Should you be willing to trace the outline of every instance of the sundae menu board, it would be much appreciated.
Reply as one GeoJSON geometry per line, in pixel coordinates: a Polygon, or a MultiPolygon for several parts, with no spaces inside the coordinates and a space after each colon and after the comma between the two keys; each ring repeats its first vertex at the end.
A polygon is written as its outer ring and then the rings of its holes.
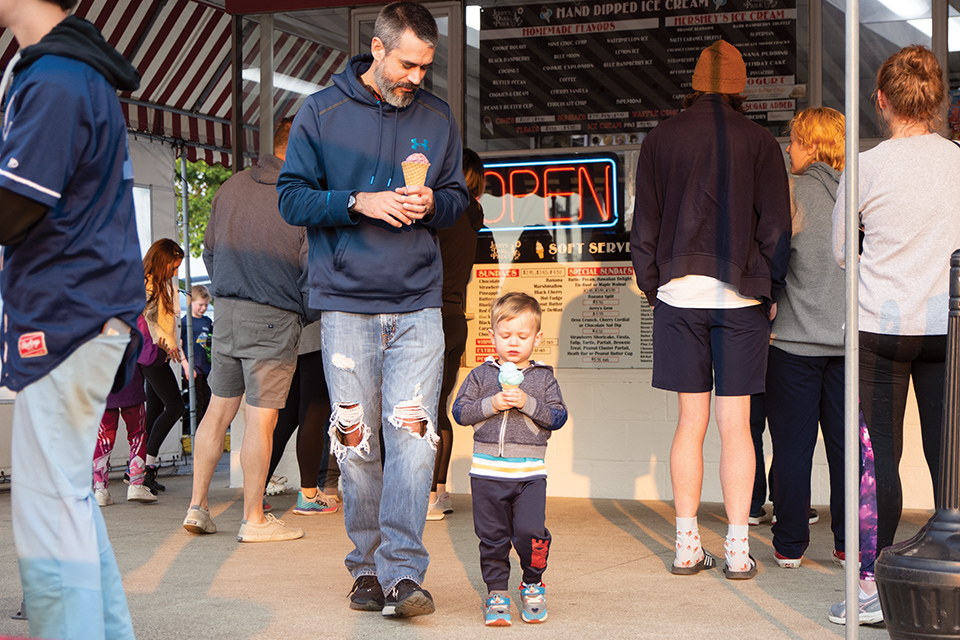
{"type": "MultiPolygon", "coordinates": [[[[590,262],[563,262],[551,264],[518,263],[507,266],[476,265],[467,294],[467,308],[473,316],[468,322],[466,366],[471,368],[480,365],[488,356],[495,355],[495,349],[489,336],[491,303],[500,295],[509,291],[522,291],[536,297],[541,306],[543,337],[532,358],[560,368],[652,368],[652,344],[653,312],[637,287],[627,248],[624,261],[590,262]]],[[[590,259],[587,252],[582,258],[590,259]]]]}
{"type": "Polygon", "coordinates": [[[746,114],[764,125],[776,125],[793,117],[799,98],[805,97],[805,85],[797,84],[796,0],[638,0],[617,2],[546,2],[541,4],[491,7],[482,10],[480,39],[481,133],[484,138],[551,135],[592,135],[623,134],[627,137],[650,129],[679,110],[683,96],[691,92],[692,73],[702,50],[721,37],[740,49],[747,66],[746,114]]]}
{"type": "Polygon", "coordinates": [[[474,367],[496,352],[489,336],[491,303],[502,293],[521,290],[535,297],[541,305],[543,338],[533,357],[559,368],[648,368],[652,366],[652,310],[637,287],[630,258],[629,229],[623,215],[622,162],[616,154],[560,154],[527,158],[485,158],[485,192],[481,199],[485,227],[479,234],[473,274],[467,290],[466,308],[469,315],[466,366],[474,367]]]}

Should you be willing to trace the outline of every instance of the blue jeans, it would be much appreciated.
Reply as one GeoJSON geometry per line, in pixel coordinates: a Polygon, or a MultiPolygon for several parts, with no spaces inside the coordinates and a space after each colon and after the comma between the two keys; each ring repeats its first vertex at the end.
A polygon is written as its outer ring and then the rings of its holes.
{"type": "Polygon", "coordinates": [[[352,576],[375,575],[386,593],[403,578],[422,584],[430,558],[422,542],[437,443],[436,422],[444,343],[440,310],[433,308],[410,313],[370,315],[325,311],[322,316],[322,348],[324,369],[332,408],[330,432],[331,446],[341,466],[346,530],[355,547],[344,561],[352,576]],[[362,441],[355,446],[344,446],[345,438],[359,435],[362,441]]]}
{"type": "Polygon", "coordinates": [[[101,512],[92,493],[92,457],[106,400],[129,339],[129,335],[99,336],[83,344],[50,373],[20,391],[15,401],[12,442],[12,500],[13,530],[31,636],[69,640],[125,640],[135,638],[120,575],[101,512]]]}

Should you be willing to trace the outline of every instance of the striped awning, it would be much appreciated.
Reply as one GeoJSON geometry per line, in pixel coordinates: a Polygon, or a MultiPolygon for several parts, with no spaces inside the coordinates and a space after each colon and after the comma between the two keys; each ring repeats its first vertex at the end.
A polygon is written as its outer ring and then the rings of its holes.
{"type": "MultiPolygon", "coordinates": [[[[120,95],[129,130],[176,145],[185,142],[187,157],[192,160],[202,159],[209,163],[230,164],[232,101],[231,16],[221,8],[196,0],[79,0],[75,14],[95,24],[109,43],[131,61],[141,74],[141,86],[137,91],[120,95]]],[[[285,79],[287,88],[277,87],[274,92],[274,114],[277,119],[296,113],[309,88],[327,86],[331,76],[346,67],[347,54],[302,37],[277,31],[274,40],[274,75],[285,79]],[[296,86],[291,79],[309,83],[296,86]]],[[[244,155],[254,157],[259,154],[259,84],[252,79],[242,82],[242,121],[244,125],[244,155]]],[[[242,66],[247,70],[259,70],[260,39],[258,22],[245,19],[243,23],[242,66]]],[[[10,30],[0,31],[0,64],[5,66],[18,47],[10,30]]]]}

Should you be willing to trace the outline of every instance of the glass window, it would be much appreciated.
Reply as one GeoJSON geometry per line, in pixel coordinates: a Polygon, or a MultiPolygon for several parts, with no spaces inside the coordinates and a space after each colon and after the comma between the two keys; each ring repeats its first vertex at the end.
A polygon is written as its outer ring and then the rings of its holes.
{"type": "MultiPolygon", "coordinates": [[[[349,10],[344,8],[329,10],[315,10],[280,13],[273,14],[274,23],[273,44],[273,101],[274,121],[289,116],[294,116],[306,97],[330,85],[332,76],[344,70],[349,59],[347,38],[349,10]]],[[[254,141],[259,139],[260,98],[260,25],[257,19],[243,19],[242,117],[245,128],[245,145],[249,163],[254,141]]]]}
{"type": "Polygon", "coordinates": [[[133,196],[138,237],[142,258],[146,253],[152,242],[152,191],[151,187],[133,186],[133,196]]]}
{"type": "MultiPolygon", "coordinates": [[[[884,137],[871,96],[874,88],[878,69],[888,57],[906,45],[913,44],[931,45],[932,25],[930,0],[861,0],[860,61],[859,93],[860,103],[860,138],[880,138],[884,137]]],[[[844,28],[845,14],[843,0],[827,0],[823,6],[823,104],[844,112],[845,72],[844,28]]],[[[950,85],[955,88],[960,84],[960,17],[954,0],[949,9],[948,32],[948,47],[950,51],[948,62],[950,85]]]]}

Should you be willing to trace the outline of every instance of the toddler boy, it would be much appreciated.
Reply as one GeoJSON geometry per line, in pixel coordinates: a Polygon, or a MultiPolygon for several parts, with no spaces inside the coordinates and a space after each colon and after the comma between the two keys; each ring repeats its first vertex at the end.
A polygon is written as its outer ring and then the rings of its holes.
{"type": "Polygon", "coordinates": [[[508,583],[510,568],[509,553],[512,545],[519,556],[523,574],[520,587],[521,619],[529,623],[544,622],[547,617],[545,590],[541,577],[546,568],[551,536],[545,525],[546,471],[544,456],[551,431],[561,428],[567,419],[567,411],[551,367],[529,359],[541,339],[541,309],[537,300],[524,293],[513,292],[502,295],[492,304],[490,333],[498,358],[490,357],[468,375],[460,389],[452,410],[458,424],[474,426],[474,453],[470,472],[475,531],[480,540],[481,569],[488,591],[485,607],[485,624],[489,626],[509,626],[511,622],[508,583]]]}

